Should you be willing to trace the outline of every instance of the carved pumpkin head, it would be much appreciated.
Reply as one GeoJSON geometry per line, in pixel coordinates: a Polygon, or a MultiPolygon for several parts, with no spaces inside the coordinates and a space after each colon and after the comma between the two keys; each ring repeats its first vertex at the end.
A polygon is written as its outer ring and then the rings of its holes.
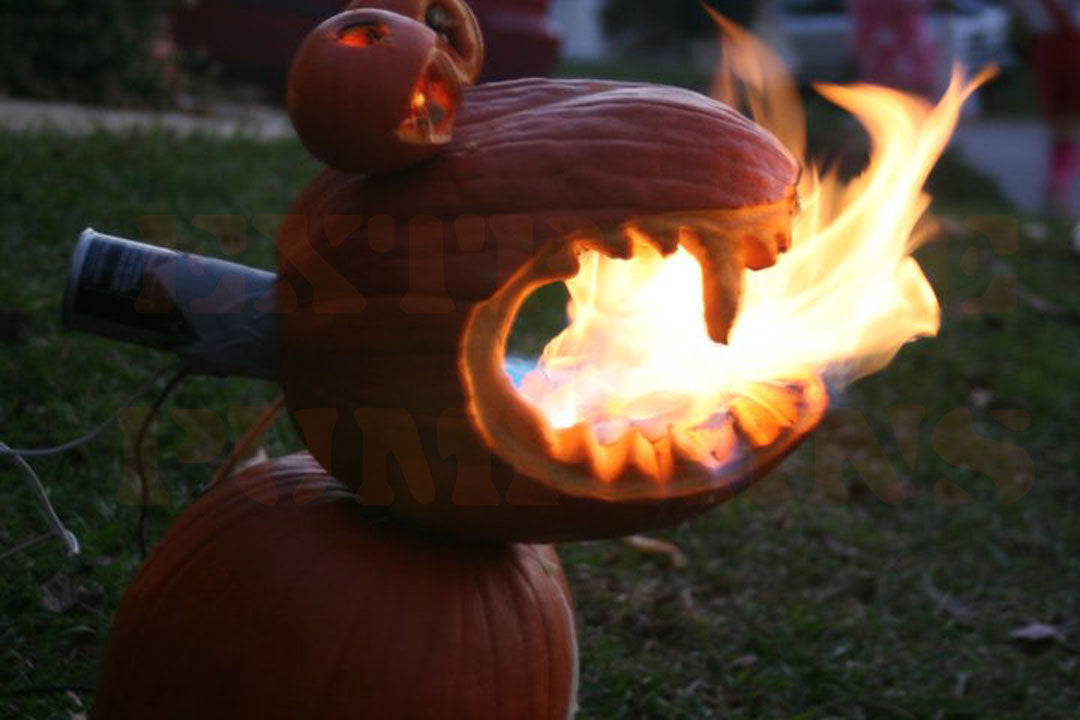
{"type": "Polygon", "coordinates": [[[396,13],[367,9],[346,11],[328,19],[311,32],[295,56],[289,75],[288,100],[289,115],[305,147],[316,157],[331,166],[347,171],[380,173],[400,170],[431,156],[449,143],[460,100],[460,83],[456,55],[443,38],[428,27],[396,13]]]}
{"type": "Polygon", "coordinates": [[[694,437],[630,432],[602,439],[587,426],[557,427],[514,387],[503,366],[507,337],[521,302],[539,286],[576,276],[584,252],[633,263],[642,244],[665,256],[684,249],[699,263],[707,335],[722,343],[737,313],[744,270],[767,267],[788,247],[798,165],[773,137],[725,105],[691,92],[658,86],[588,81],[524,80],[468,88],[451,145],[428,163],[386,178],[326,171],[304,192],[278,237],[284,383],[290,411],[314,457],[371,503],[415,522],[452,533],[503,539],[562,540],[615,536],[676,523],[732,496],[782,458],[820,419],[824,393],[816,379],[776,389],[786,417],[781,423],[756,392],[719,408],[720,424],[694,437]]]}
{"type": "Polygon", "coordinates": [[[474,84],[482,71],[484,59],[484,45],[480,26],[472,10],[464,0],[354,0],[346,9],[375,8],[398,13],[426,25],[446,40],[450,54],[458,71],[460,81],[465,85],[474,84]]]}

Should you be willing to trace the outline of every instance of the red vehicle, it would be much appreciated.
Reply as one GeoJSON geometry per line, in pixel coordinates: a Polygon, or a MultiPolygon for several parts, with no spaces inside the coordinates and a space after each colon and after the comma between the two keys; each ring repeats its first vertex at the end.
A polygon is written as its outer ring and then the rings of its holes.
{"type": "MultiPolygon", "coordinates": [[[[292,56],[302,40],[313,27],[348,4],[346,0],[205,0],[197,5],[179,10],[172,17],[173,35],[178,44],[187,50],[203,53],[220,65],[227,76],[261,81],[275,87],[282,87],[292,56]]],[[[484,34],[487,58],[482,81],[549,74],[557,61],[560,41],[547,11],[551,0],[472,0],[470,4],[478,17],[484,34]]]]}

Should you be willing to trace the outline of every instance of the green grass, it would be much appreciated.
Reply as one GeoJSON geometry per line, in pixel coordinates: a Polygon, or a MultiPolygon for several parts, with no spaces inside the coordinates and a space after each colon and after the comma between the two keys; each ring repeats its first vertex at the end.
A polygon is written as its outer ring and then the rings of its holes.
{"type": "MultiPolygon", "coordinates": [[[[950,161],[933,180],[949,233],[920,254],[945,305],[941,336],[906,348],[887,371],[854,385],[818,434],[753,492],[682,527],[658,534],[677,543],[690,559],[684,570],[613,541],[561,548],[578,605],[583,655],[582,717],[911,718],[1072,718],[1080,711],[1080,554],[1080,477],[1080,396],[1078,259],[1067,252],[1061,227],[1040,243],[1027,236],[982,179],[950,161]],[[1060,626],[1068,642],[1026,647],[1010,641],[1009,632],[1033,620],[1060,626]],[[1061,317],[1033,311],[1030,301],[1010,301],[1010,286],[1056,303],[1061,317]]],[[[69,252],[84,225],[138,238],[141,215],[175,216],[177,247],[271,268],[273,243],[249,222],[256,214],[283,212],[316,169],[296,144],[178,138],[153,134],[72,139],[49,134],[0,134],[0,309],[7,317],[0,355],[0,440],[22,446],[42,446],[68,439],[112,411],[164,358],[150,352],[58,330],[59,305],[69,252]],[[196,216],[238,215],[247,232],[222,243],[196,226],[196,216]]],[[[91,689],[112,613],[139,560],[135,539],[138,510],[122,493],[124,435],[117,429],[72,454],[36,462],[61,513],[83,542],[84,554],[68,559],[52,541],[3,561],[0,570],[0,717],[67,718],[91,694],[54,692],[57,685],[91,689]]],[[[158,421],[156,464],[168,499],[149,513],[153,540],[201,489],[243,422],[229,420],[230,408],[258,406],[277,391],[267,384],[195,378],[183,384],[158,421]],[[196,410],[210,414],[212,432],[190,439],[179,422],[196,410]]],[[[22,479],[5,464],[0,471],[0,549],[45,529],[22,479]]],[[[522,348],[534,348],[558,327],[559,294],[528,311],[517,334],[522,348]]],[[[279,421],[265,444],[271,456],[298,446],[287,424],[279,421]]]]}
{"type": "Polygon", "coordinates": [[[682,87],[702,92],[708,88],[711,80],[711,74],[699,71],[673,59],[668,60],[652,58],[643,59],[623,58],[616,62],[609,60],[596,61],[563,59],[555,71],[557,76],[571,78],[589,78],[598,77],[621,81],[640,81],[643,77],[652,82],[682,87]]]}

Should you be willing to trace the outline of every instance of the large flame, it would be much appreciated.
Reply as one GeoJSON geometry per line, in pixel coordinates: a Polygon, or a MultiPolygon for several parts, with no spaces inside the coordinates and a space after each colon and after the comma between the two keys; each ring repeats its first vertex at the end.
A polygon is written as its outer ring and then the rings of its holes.
{"type": "MultiPolygon", "coordinates": [[[[931,200],[921,189],[958,121],[961,105],[983,78],[966,83],[958,70],[937,106],[894,90],[868,85],[818,87],[826,98],[853,114],[869,132],[873,146],[868,168],[852,182],[805,165],[799,188],[801,210],[794,220],[792,249],[772,268],[747,274],[740,312],[726,346],[711,341],[706,330],[700,265],[682,248],[665,259],[648,242],[636,242],[632,261],[614,259],[593,251],[583,253],[580,274],[567,281],[571,324],[547,346],[535,370],[526,375],[519,389],[543,414],[555,430],[587,425],[600,444],[613,443],[633,428],[648,439],[672,436],[686,451],[723,466],[736,444],[736,427],[750,446],[765,446],[797,421],[807,389],[824,378],[832,389],[884,367],[904,344],[915,338],[937,334],[940,308],[930,284],[912,254],[924,236],[919,225],[931,200]]],[[[719,18],[726,37],[725,60],[713,90],[719,99],[749,108],[752,118],[775,133],[797,158],[805,154],[803,115],[795,86],[780,61],[752,36],[719,18]]]]}

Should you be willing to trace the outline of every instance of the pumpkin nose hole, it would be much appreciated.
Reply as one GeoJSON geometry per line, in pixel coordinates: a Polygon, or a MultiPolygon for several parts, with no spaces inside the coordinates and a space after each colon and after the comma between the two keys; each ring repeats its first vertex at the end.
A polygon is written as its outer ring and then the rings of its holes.
{"type": "Polygon", "coordinates": [[[445,38],[455,52],[464,57],[459,31],[460,24],[447,9],[443,4],[434,3],[427,8],[425,15],[425,23],[434,31],[445,38]]]}
{"type": "Polygon", "coordinates": [[[455,90],[456,86],[437,63],[433,63],[420,78],[412,92],[407,113],[398,130],[399,137],[407,142],[426,144],[447,141],[451,135],[457,106],[458,95],[455,90]]]}
{"type": "Polygon", "coordinates": [[[377,22],[362,22],[352,24],[341,29],[338,33],[338,42],[350,47],[366,47],[389,44],[390,30],[386,24],[377,22]]]}

